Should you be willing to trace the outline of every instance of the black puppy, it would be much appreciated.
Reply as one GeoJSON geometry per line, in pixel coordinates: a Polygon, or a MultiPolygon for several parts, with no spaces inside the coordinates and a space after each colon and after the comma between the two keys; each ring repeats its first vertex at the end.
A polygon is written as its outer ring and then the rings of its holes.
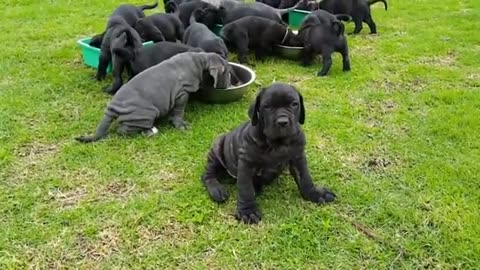
{"type": "Polygon", "coordinates": [[[305,65],[311,65],[315,55],[320,54],[322,55],[323,63],[322,69],[318,72],[317,76],[325,76],[331,68],[332,62],[331,56],[333,52],[337,52],[341,53],[343,62],[343,71],[350,71],[350,62],[349,58],[347,40],[344,34],[344,24],[334,15],[322,10],[316,10],[311,14],[307,15],[303,21],[298,33],[298,38],[303,41],[303,45],[304,49],[302,53],[303,63],[305,65]]]}
{"type": "Polygon", "coordinates": [[[168,1],[165,7],[165,11],[168,13],[173,13],[178,14],[179,19],[183,24],[185,29],[189,26],[190,22],[190,18],[193,12],[198,9],[202,9],[203,11],[202,15],[197,17],[196,20],[197,22],[205,24],[210,30],[217,24],[222,24],[221,15],[218,9],[214,6],[208,3],[201,1],[197,0],[197,1],[188,2],[184,2],[178,5],[173,1],[168,1]]]}
{"type": "Polygon", "coordinates": [[[372,35],[373,34],[377,33],[376,25],[372,18],[371,13],[370,5],[374,4],[378,2],[383,2],[386,11],[388,9],[386,0],[328,0],[324,0],[319,3],[319,8],[327,11],[334,14],[347,14],[351,16],[355,24],[355,28],[352,34],[359,34],[363,27],[362,22],[366,22],[369,27],[372,35]]]}
{"type": "Polygon", "coordinates": [[[305,136],[300,126],[305,120],[305,111],[302,96],[292,85],[276,83],[258,93],[254,106],[249,111],[251,121],[246,122],[230,132],[222,135],[216,139],[209,153],[206,168],[202,177],[202,181],[212,199],[217,202],[223,202],[229,197],[225,188],[218,180],[227,173],[237,180],[238,197],[236,213],[236,218],[246,223],[258,223],[262,218],[254,197],[261,191],[263,186],[269,184],[274,180],[288,167],[304,199],[318,203],[332,202],[336,197],[334,193],[325,188],[317,187],[313,182],[308,169],[304,147],[306,143],[305,136]]]}
{"type": "Polygon", "coordinates": [[[206,52],[210,52],[217,53],[225,59],[229,58],[228,57],[228,50],[223,40],[211,31],[206,25],[196,22],[196,16],[202,16],[204,11],[205,10],[200,9],[196,9],[192,14],[190,21],[190,26],[186,30],[183,39],[183,43],[189,45],[193,47],[197,47],[202,49],[206,52]]]}
{"type": "Polygon", "coordinates": [[[118,20],[118,17],[122,18],[126,23],[132,27],[134,27],[136,23],[139,18],[144,18],[145,16],[143,10],[156,8],[158,5],[158,0],[154,4],[150,5],[144,5],[138,6],[127,4],[123,4],[116,8],[109,18],[106,29],[103,33],[94,36],[90,41],[90,45],[95,47],[100,48],[103,38],[103,37],[108,30],[109,26],[112,25],[112,20],[118,20]]]}
{"type": "Polygon", "coordinates": [[[142,38],[144,36],[146,40],[151,40],[155,42],[163,41],[164,40],[174,42],[177,40],[182,40],[184,32],[184,28],[183,24],[180,20],[176,14],[166,13],[158,13],[146,17],[138,19],[135,28],[142,38]]]}
{"type": "Polygon", "coordinates": [[[283,9],[292,7],[296,5],[298,1],[299,0],[256,0],[256,2],[260,2],[268,5],[275,8],[283,9]]]}
{"type": "Polygon", "coordinates": [[[248,16],[254,16],[269,19],[277,22],[283,24],[287,24],[282,20],[282,16],[286,14],[290,11],[296,8],[296,5],[292,7],[284,9],[277,9],[270,6],[266,4],[259,2],[253,3],[242,3],[238,4],[231,10],[227,10],[222,6],[220,7],[223,24],[227,24],[229,23],[248,16]]]}
{"type": "MultiPolygon", "coordinates": [[[[199,48],[195,48],[179,43],[165,41],[163,42],[159,42],[150,46],[142,47],[135,50],[131,48],[117,48],[113,49],[113,52],[116,56],[121,58],[126,63],[130,70],[130,79],[141,72],[170,58],[178,54],[189,51],[194,52],[202,52],[203,50],[199,48]]],[[[119,90],[122,85],[122,80],[114,80],[112,85],[104,90],[106,92],[113,95],[119,90]]]]}
{"type": "Polygon", "coordinates": [[[250,48],[254,49],[257,58],[261,59],[271,52],[272,52],[274,44],[289,44],[293,43],[291,40],[296,38],[292,31],[286,26],[277,22],[264,18],[252,16],[248,16],[225,25],[220,34],[227,42],[237,49],[240,63],[247,63],[248,49],[250,48]]]}
{"type": "Polygon", "coordinates": [[[122,84],[122,73],[125,66],[125,62],[121,57],[117,57],[112,51],[119,49],[136,50],[142,47],[141,39],[136,30],[131,27],[124,19],[116,15],[115,17],[111,18],[109,22],[108,28],[102,40],[99,58],[99,63],[96,75],[96,80],[103,80],[106,75],[108,65],[112,60],[112,71],[114,79],[114,84],[122,84]]]}

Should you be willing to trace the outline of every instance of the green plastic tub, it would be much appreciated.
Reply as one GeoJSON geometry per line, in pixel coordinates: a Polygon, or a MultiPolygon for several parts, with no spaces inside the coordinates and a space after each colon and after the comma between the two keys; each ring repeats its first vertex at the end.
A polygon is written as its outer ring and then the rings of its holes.
{"type": "Polygon", "coordinates": [[[218,37],[219,35],[219,34],[221,30],[223,27],[224,26],[220,24],[216,24],[213,28],[212,30],[218,37]]]}
{"type": "MultiPolygon", "coordinates": [[[[84,38],[79,40],[77,42],[81,48],[82,53],[83,61],[86,65],[94,68],[98,68],[99,61],[100,49],[89,45],[89,43],[91,39],[89,36],[88,38],[84,38]]],[[[143,46],[147,46],[153,44],[152,40],[147,42],[143,43],[143,46]]],[[[107,73],[111,72],[111,64],[110,62],[107,69],[107,73]]]]}
{"type": "Polygon", "coordinates": [[[301,26],[302,20],[303,22],[304,17],[311,13],[312,12],[308,11],[293,9],[295,10],[290,11],[288,15],[289,17],[289,24],[291,28],[297,28],[297,29],[301,26]]]}

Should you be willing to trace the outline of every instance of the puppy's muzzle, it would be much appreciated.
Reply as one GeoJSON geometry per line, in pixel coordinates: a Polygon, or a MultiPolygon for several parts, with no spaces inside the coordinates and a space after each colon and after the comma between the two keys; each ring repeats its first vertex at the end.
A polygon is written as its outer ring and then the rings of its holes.
{"type": "Polygon", "coordinates": [[[288,126],[290,121],[289,122],[289,118],[285,116],[282,116],[276,119],[276,124],[281,127],[286,127],[288,126]]]}

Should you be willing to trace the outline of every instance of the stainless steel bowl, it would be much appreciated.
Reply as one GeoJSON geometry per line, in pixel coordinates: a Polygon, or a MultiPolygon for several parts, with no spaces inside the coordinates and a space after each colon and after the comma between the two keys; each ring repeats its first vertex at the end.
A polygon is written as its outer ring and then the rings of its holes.
{"type": "Polygon", "coordinates": [[[303,51],[303,47],[293,47],[281,45],[276,45],[275,48],[276,53],[285,58],[296,60],[300,59],[301,55],[303,51]]]}
{"type": "Polygon", "coordinates": [[[226,89],[216,89],[212,87],[204,87],[200,89],[195,95],[199,100],[210,103],[222,104],[231,102],[236,101],[242,98],[251,84],[255,81],[256,77],[255,72],[251,69],[243,65],[231,62],[229,62],[233,69],[236,75],[240,79],[241,84],[237,86],[232,86],[226,89]]]}

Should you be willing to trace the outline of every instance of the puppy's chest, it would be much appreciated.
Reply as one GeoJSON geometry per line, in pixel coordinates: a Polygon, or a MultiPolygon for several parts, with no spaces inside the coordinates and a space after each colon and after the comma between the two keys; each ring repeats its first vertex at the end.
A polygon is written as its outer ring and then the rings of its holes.
{"type": "Polygon", "coordinates": [[[272,147],[259,148],[255,149],[254,154],[252,155],[254,163],[258,165],[257,171],[261,174],[268,173],[279,172],[283,170],[288,166],[289,162],[292,158],[293,152],[291,147],[285,146],[279,146],[281,147],[270,148],[272,147]]]}

